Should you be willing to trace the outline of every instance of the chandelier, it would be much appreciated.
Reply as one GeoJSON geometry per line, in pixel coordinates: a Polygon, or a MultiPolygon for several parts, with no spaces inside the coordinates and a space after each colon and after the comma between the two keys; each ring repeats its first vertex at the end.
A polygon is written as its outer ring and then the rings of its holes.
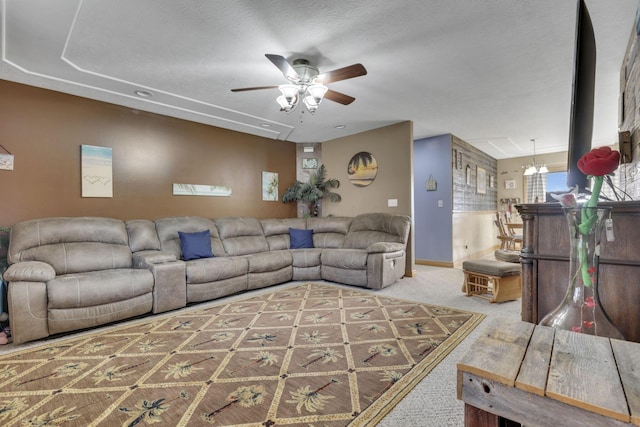
{"type": "Polygon", "coordinates": [[[328,89],[325,85],[302,79],[296,83],[284,84],[277,87],[283,93],[276,99],[282,110],[289,113],[295,109],[300,102],[300,98],[307,109],[312,114],[316,112],[324,96],[328,89]]]}
{"type": "Polygon", "coordinates": [[[549,171],[545,164],[540,164],[542,165],[536,163],[536,147],[535,149],[536,139],[534,138],[530,140],[533,142],[533,161],[525,170],[523,176],[529,176],[537,174],[545,174],[549,172],[549,171]]]}

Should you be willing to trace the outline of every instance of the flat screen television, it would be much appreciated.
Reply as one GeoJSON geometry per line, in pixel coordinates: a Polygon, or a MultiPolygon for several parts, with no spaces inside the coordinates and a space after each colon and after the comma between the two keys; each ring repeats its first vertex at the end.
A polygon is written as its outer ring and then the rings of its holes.
{"type": "Polygon", "coordinates": [[[591,150],[593,126],[596,60],[596,48],[594,32],[590,16],[584,0],[578,0],[577,4],[573,80],[568,150],[568,162],[567,185],[570,189],[579,186],[579,193],[586,193],[589,186],[589,180],[577,167],[578,160],[586,153],[591,150]]]}

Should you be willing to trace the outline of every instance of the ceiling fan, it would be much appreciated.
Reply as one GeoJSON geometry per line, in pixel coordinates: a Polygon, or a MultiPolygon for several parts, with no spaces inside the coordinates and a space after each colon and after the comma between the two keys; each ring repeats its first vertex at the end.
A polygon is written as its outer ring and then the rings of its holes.
{"type": "Polygon", "coordinates": [[[282,111],[289,113],[295,109],[301,99],[307,110],[314,114],[323,98],[345,105],[352,103],[356,98],[327,88],[326,84],[352,78],[368,74],[363,64],[355,64],[328,72],[320,74],[318,68],[312,65],[305,59],[295,59],[291,65],[283,56],[272,54],[264,55],[281,71],[289,83],[277,86],[263,86],[231,89],[232,92],[237,92],[278,88],[282,94],[277,99],[282,111]]]}

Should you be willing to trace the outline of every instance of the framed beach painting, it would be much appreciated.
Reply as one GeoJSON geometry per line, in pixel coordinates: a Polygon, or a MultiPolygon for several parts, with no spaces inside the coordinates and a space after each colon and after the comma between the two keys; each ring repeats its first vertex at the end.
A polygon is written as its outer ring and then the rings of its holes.
{"type": "Polygon", "coordinates": [[[368,152],[358,152],[349,160],[347,171],[350,182],[357,187],[364,187],[370,185],[374,180],[377,174],[378,169],[378,165],[376,160],[372,154],[368,152]]]}
{"type": "Polygon", "coordinates": [[[82,197],[104,197],[108,198],[113,197],[112,156],[112,148],[106,147],[87,145],[81,145],[81,155],[82,197]]]}

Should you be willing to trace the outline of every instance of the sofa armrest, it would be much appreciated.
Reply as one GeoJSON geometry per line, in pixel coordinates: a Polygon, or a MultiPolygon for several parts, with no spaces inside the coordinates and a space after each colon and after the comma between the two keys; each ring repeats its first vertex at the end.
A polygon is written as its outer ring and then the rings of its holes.
{"type": "Polygon", "coordinates": [[[149,250],[142,251],[136,252],[133,255],[133,262],[134,268],[139,268],[141,269],[148,268],[152,265],[178,261],[176,257],[173,253],[167,251],[149,250]]]}
{"type": "Polygon", "coordinates": [[[400,243],[394,242],[377,242],[368,246],[367,251],[368,254],[377,253],[385,253],[396,252],[405,250],[405,245],[400,243]]]}
{"type": "Polygon", "coordinates": [[[369,253],[367,257],[367,287],[374,289],[381,289],[393,283],[404,276],[406,261],[406,255],[403,247],[401,250],[390,252],[369,253]]]}
{"type": "Polygon", "coordinates": [[[56,273],[53,267],[49,264],[39,261],[24,261],[26,262],[21,262],[10,265],[3,275],[4,280],[11,282],[23,281],[26,282],[48,282],[56,277],[56,273]]]}
{"type": "Polygon", "coordinates": [[[177,259],[175,254],[166,251],[150,250],[145,250],[133,253],[133,262],[134,268],[141,269],[147,269],[152,273],[154,278],[153,301],[153,307],[152,312],[155,314],[164,312],[186,306],[186,266],[184,261],[177,259]]]}

